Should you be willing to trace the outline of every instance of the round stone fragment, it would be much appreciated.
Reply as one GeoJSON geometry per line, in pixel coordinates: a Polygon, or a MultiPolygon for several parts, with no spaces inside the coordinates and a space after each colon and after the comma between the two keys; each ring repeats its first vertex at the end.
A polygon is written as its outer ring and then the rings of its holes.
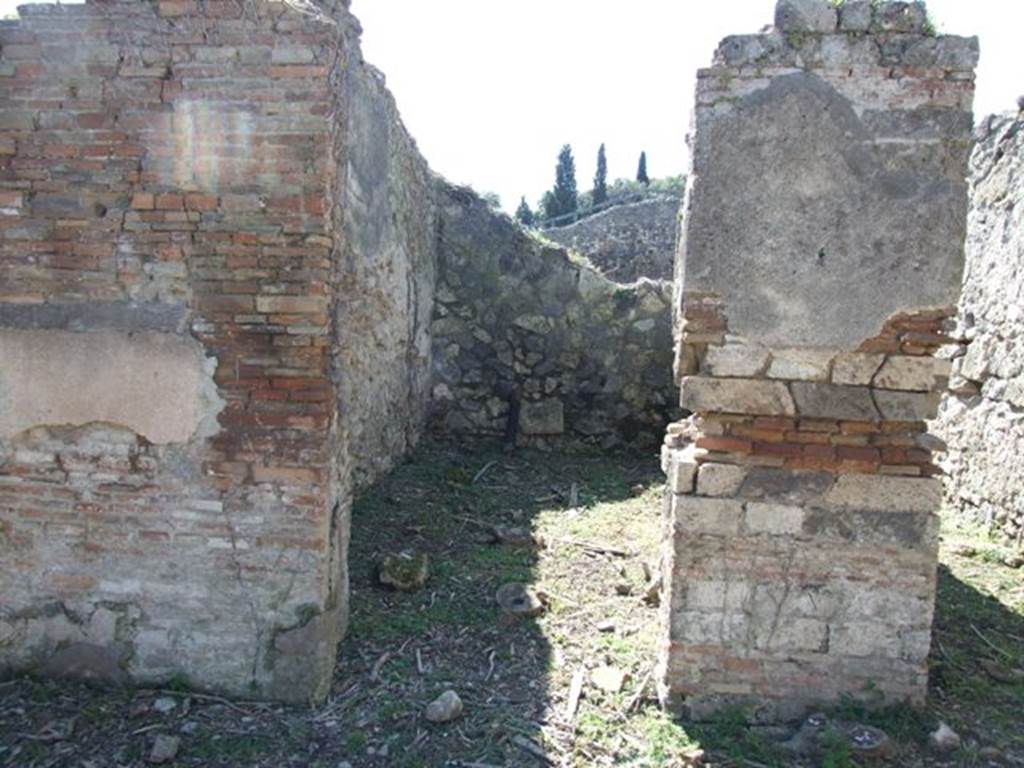
{"type": "Polygon", "coordinates": [[[537,593],[524,584],[517,582],[511,582],[499,588],[495,597],[500,608],[507,615],[519,618],[535,617],[541,615],[545,609],[545,604],[537,593]]]}
{"type": "Polygon", "coordinates": [[[165,735],[158,735],[155,739],[147,761],[152,764],[163,764],[173,762],[177,756],[180,746],[181,740],[177,737],[165,735]]]}
{"type": "Polygon", "coordinates": [[[938,728],[929,735],[929,743],[932,748],[939,752],[945,753],[954,751],[960,747],[961,743],[961,738],[953,729],[944,722],[940,722],[938,728]]]}
{"type": "Polygon", "coordinates": [[[379,567],[378,576],[380,583],[400,591],[410,592],[421,588],[427,580],[429,575],[429,559],[426,553],[402,553],[397,555],[390,555],[384,558],[379,567]]]}
{"type": "Polygon", "coordinates": [[[169,697],[160,697],[155,700],[152,705],[152,709],[157,712],[163,714],[169,713],[177,707],[177,703],[176,699],[169,697]]]}
{"type": "Polygon", "coordinates": [[[872,726],[858,724],[850,727],[847,733],[850,746],[855,755],[866,758],[883,758],[891,755],[894,749],[894,744],[885,732],[872,726]]]}
{"type": "Polygon", "coordinates": [[[459,718],[463,712],[463,704],[457,693],[452,690],[447,690],[434,700],[428,704],[424,714],[425,718],[432,723],[445,723],[459,718]]]}
{"type": "Polygon", "coordinates": [[[617,693],[621,691],[629,677],[627,673],[615,667],[607,666],[602,666],[593,670],[591,674],[591,679],[594,685],[600,689],[610,693],[617,693]]]}

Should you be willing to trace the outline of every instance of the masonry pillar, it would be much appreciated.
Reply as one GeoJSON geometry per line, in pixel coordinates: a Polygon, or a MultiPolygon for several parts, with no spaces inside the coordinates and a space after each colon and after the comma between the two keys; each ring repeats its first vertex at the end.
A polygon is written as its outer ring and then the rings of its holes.
{"type": "Polygon", "coordinates": [[[710,68],[699,71],[684,233],[677,261],[677,366],[684,407],[694,415],[669,429],[662,460],[669,478],[665,547],[665,632],[660,679],[664,696],[698,718],[727,703],[751,704],[757,720],[797,717],[806,706],[869,692],[895,700],[924,700],[936,577],[940,483],[926,421],[933,418],[947,376],[946,327],[958,297],[963,258],[976,39],[934,35],[922,4],[847,1],[837,9],[827,0],[782,0],[776,10],[775,27],[761,34],[725,38],[710,68]]]}

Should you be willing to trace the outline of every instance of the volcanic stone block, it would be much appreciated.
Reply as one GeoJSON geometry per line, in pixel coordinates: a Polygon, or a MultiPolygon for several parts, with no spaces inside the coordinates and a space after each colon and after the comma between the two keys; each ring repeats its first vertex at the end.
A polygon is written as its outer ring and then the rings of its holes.
{"type": "Polygon", "coordinates": [[[775,25],[777,29],[786,32],[792,31],[799,32],[818,32],[825,33],[834,31],[837,24],[837,13],[835,7],[824,0],[783,0],[777,4],[775,14],[775,25]]]}
{"type": "Polygon", "coordinates": [[[705,496],[726,497],[736,495],[749,471],[743,466],[727,464],[706,463],[700,465],[696,490],[699,495],[705,496]]]}
{"type": "Polygon", "coordinates": [[[535,402],[531,401],[523,402],[520,417],[520,427],[524,435],[539,436],[548,436],[559,435],[564,432],[564,406],[560,399],[547,399],[535,402]]]}
{"type": "Polygon", "coordinates": [[[728,344],[709,346],[702,365],[704,370],[715,376],[722,377],[746,377],[759,375],[769,363],[770,357],[770,351],[762,346],[751,345],[726,343],[728,344]]]}
{"type": "Polygon", "coordinates": [[[796,413],[792,398],[784,383],[746,379],[720,379],[704,377],[684,377],[682,385],[681,405],[690,411],[780,415],[791,416],[796,413]]]}

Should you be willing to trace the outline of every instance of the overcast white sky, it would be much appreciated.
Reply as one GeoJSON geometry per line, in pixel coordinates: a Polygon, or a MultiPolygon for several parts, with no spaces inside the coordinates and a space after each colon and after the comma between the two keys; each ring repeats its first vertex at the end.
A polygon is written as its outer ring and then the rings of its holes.
{"type": "MultiPolygon", "coordinates": [[[[524,193],[532,206],[553,183],[556,154],[564,143],[573,145],[581,191],[591,186],[599,143],[607,144],[610,177],[634,178],[640,150],[647,150],[650,176],[676,175],[686,169],[685,145],[695,70],[707,64],[719,39],[728,34],[756,31],[773,19],[774,0],[493,0],[353,0],[352,9],[363,23],[365,58],[385,72],[406,124],[433,168],[452,180],[499,194],[506,208],[512,210],[524,193]]],[[[1016,97],[1024,92],[1024,0],[932,0],[928,6],[940,32],[980,36],[982,52],[975,115],[1015,108],[1016,97]]],[[[0,0],[0,14],[14,12],[16,0],[0,0]]]]}
{"type": "MultiPolygon", "coordinates": [[[[727,34],[755,32],[773,20],[774,0],[452,0],[353,0],[352,9],[364,25],[363,47],[366,59],[384,71],[407,125],[433,168],[452,180],[499,193],[506,209],[513,209],[523,193],[532,206],[553,182],[557,153],[565,142],[573,146],[580,190],[591,188],[599,143],[606,142],[610,176],[634,178],[640,150],[647,150],[650,176],[678,175],[686,168],[685,146],[695,70],[708,64],[718,41],[727,34]]],[[[927,4],[940,32],[980,36],[982,53],[975,114],[1016,109],[1015,98],[1024,91],[1024,0],[933,0],[927,4]]]]}

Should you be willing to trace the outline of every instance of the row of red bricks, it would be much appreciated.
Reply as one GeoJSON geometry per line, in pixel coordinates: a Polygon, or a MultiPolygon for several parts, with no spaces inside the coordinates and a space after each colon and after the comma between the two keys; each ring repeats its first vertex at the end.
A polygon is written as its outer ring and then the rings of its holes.
{"type": "Polygon", "coordinates": [[[887,321],[879,335],[862,343],[858,351],[865,352],[927,356],[932,356],[943,346],[952,343],[949,333],[955,314],[955,309],[951,307],[937,310],[923,310],[898,314],[887,321]]]}
{"type": "Polygon", "coordinates": [[[941,474],[933,464],[931,451],[919,446],[919,437],[926,432],[926,424],[917,422],[887,422],[710,415],[701,419],[703,434],[697,438],[696,446],[713,454],[729,454],[735,457],[762,457],[772,459],[781,466],[797,469],[825,470],[834,472],[887,473],[927,476],[941,474]]]}

